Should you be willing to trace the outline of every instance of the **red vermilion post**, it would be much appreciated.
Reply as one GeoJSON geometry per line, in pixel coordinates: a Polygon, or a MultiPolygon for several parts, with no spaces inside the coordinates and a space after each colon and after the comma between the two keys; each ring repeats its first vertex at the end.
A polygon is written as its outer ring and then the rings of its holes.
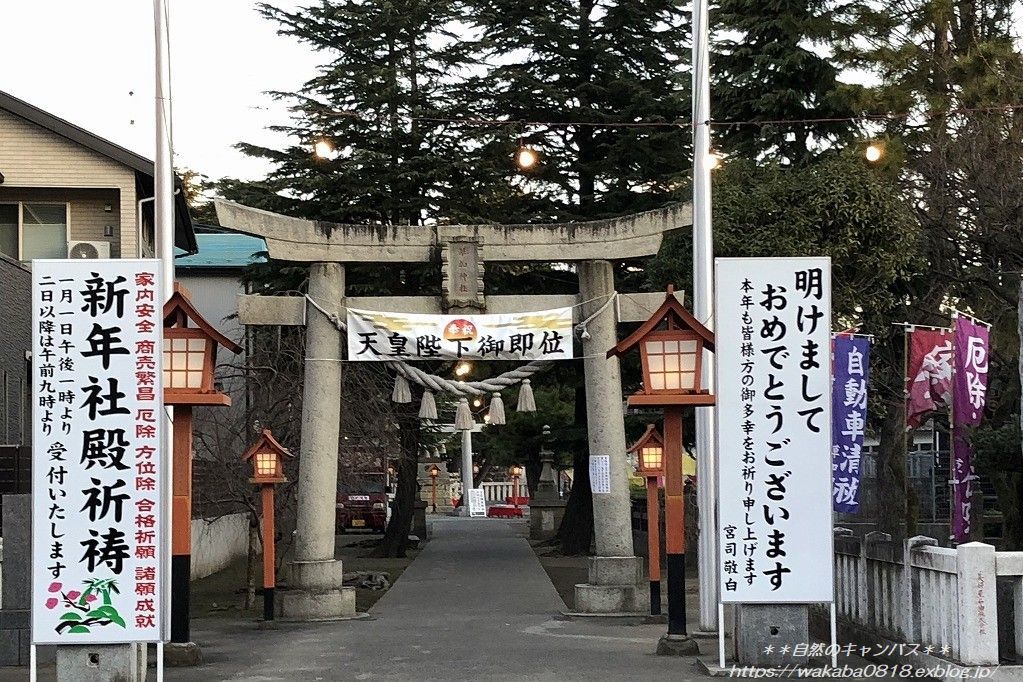
{"type": "Polygon", "coordinates": [[[263,522],[262,526],[263,540],[263,576],[264,598],[264,620],[269,621],[274,619],[275,560],[275,550],[274,486],[270,484],[264,484],[261,489],[263,522]]]}
{"type": "Polygon", "coordinates": [[[172,598],[171,623],[171,642],[190,643],[190,575],[192,480],[192,450],[193,444],[192,421],[192,405],[175,405],[173,417],[172,470],[172,562],[171,590],[172,598]]]}
{"type": "Polygon", "coordinates": [[[685,557],[682,445],[682,405],[669,405],[664,407],[664,443],[663,447],[665,470],[665,525],[668,604],[668,635],[686,635],[685,590],[685,557]]]}
{"type": "Polygon", "coordinates": [[[650,615],[661,615],[660,570],[660,528],[659,517],[660,513],[658,476],[649,476],[645,479],[647,484],[648,552],[648,559],[650,590],[650,615]]]}

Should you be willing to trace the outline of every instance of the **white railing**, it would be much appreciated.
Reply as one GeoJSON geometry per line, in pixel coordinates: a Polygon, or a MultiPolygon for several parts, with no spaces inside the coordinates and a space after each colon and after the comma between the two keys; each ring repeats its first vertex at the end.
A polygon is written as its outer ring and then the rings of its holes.
{"type": "MultiPolygon", "coordinates": [[[[498,481],[496,482],[482,482],[481,487],[484,491],[485,498],[488,503],[505,503],[507,498],[512,497],[514,489],[514,482],[498,481]]],[[[451,499],[459,499],[462,494],[461,485],[460,481],[452,481],[448,488],[448,493],[451,499]]],[[[518,493],[520,497],[528,497],[528,490],[524,482],[520,481],[518,487],[518,493]]],[[[442,491],[438,489],[438,496],[442,495],[442,491]]]]}
{"type": "MultiPolygon", "coordinates": [[[[513,482],[497,481],[499,482],[485,482],[481,484],[488,502],[505,503],[506,499],[512,497],[515,486],[513,482]]],[[[523,481],[520,481],[518,485],[518,496],[523,497],[528,496],[528,489],[523,481]]]]}
{"type": "Polygon", "coordinates": [[[885,533],[870,533],[861,539],[853,538],[847,529],[836,529],[835,558],[836,590],[836,609],[841,617],[886,638],[933,647],[933,651],[963,665],[995,665],[999,663],[996,582],[998,576],[1016,577],[1014,601],[1016,651],[1023,655],[1023,552],[995,552],[994,547],[981,543],[967,543],[953,549],[939,547],[933,538],[918,536],[905,541],[900,547],[885,533]]]}

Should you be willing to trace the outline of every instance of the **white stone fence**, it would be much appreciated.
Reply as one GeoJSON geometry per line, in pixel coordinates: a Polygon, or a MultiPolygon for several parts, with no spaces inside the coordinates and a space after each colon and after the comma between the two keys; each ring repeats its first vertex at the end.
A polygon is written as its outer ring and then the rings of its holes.
{"type": "Polygon", "coordinates": [[[999,659],[997,577],[1010,577],[1014,580],[1013,607],[1016,651],[1023,654],[1023,552],[996,552],[993,546],[976,542],[963,544],[954,549],[939,547],[935,539],[922,536],[911,537],[899,546],[887,534],[874,532],[857,539],[847,529],[835,528],[835,600],[839,617],[886,639],[933,648],[933,653],[964,665],[998,665],[999,659]]]}
{"type": "MultiPolygon", "coordinates": [[[[495,503],[504,504],[507,498],[513,495],[514,483],[509,481],[499,481],[495,482],[484,482],[480,485],[484,491],[485,498],[488,503],[495,503]]],[[[453,482],[450,486],[449,494],[453,500],[461,497],[461,486],[460,482],[453,482]]],[[[528,490],[524,476],[519,482],[519,496],[524,497],[528,496],[528,490]]],[[[437,494],[440,495],[440,489],[437,494]]]]}

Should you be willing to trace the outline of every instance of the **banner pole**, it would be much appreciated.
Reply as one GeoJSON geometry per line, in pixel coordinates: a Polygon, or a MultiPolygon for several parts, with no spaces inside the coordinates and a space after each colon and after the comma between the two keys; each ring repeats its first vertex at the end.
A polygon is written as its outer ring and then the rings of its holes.
{"type": "Polygon", "coordinates": [[[30,682],[37,682],[38,677],[37,668],[37,648],[35,644],[30,644],[29,653],[30,651],[30,682]]]}
{"type": "Polygon", "coordinates": [[[908,406],[909,392],[908,387],[911,380],[908,376],[909,338],[912,329],[904,329],[903,342],[903,360],[902,367],[904,396],[903,401],[903,424],[902,435],[905,467],[903,486],[904,519],[907,537],[909,536],[910,511],[909,506],[909,470],[910,444],[916,441],[910,434],[908,419],[908,406]]]}
{"type": "Polygon", "coordinates": [[[958,313],[953,312],[953,330],[951,342],[951,373],[952,399],[948,406],[948,414],[950,438],[949,443],[949,479],[950,483],[949,490],[949,538],[952,548],[956,545],[954,526],[955,508],[958,485],[955,468],[955,451],[957,432],[954,415],[956,376],[956,336],[954,332],[955,324],[958,313]]]}
{"type": "Polygon", "coordinates": [[[835,602],[833,600],[830,604],[830,632],[832,647],[832,667],[837,668],[838,666],[838,654],[837,631],[837,619],[835,602]]]}
{"type": "Polygon", "coordinates": [[[718,639],[719,667],[723,670],[725,667],[725,655],[724,614],[724,606],[722,602],[718,602],[718,639]]]}

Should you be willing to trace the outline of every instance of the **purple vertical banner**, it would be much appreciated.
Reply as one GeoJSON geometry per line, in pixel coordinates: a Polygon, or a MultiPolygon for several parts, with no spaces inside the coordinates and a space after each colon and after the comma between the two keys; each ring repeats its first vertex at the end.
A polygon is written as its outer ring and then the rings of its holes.
{"type": "Polygon", "coordinates": [[[957,542],[968,542],[971,529],[971,511],[973,488],[975,477],[972,460],[972,449],[966,428],[981,424],[986,400],[988,377],[989,328],[969,318],[957,316],[954,323],[955,351],[953,389],[953,474],[954,488],[952,519],[953,538],[957,542]]]}
{"type": "Polygon", "coordinates": [[[834,378],[832,388],[832,458],[833,480],[832,487],[833,507],[836,512],[859,514],[859,496],[861,472],[861,457],[867,413],[870,343],[870,338],[838,335],[833,341],[834,378]]]}

